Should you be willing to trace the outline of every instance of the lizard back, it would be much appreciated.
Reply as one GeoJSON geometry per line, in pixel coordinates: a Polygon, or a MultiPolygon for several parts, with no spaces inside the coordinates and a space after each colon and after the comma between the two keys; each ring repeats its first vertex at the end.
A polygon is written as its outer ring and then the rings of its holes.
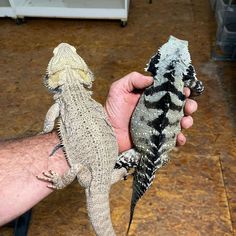
{"type": "Polygon", "coordinates": [[[110,216],[109,195],[111,185],[123,178],[127,175],[127,169],[113,170],[118,156],[118,146],[113,129],[107,118],[103,106],[91,98],[92,93],[90,89],[94,78],[92,73],[82,58],[76,53],[76,49],[72,46],[66,43],[62,43],[54,49],[54,55],[49,62],[46,75],[44,79],[44,84],[54,95],[54,103],[47,112],[44,124],[44,133],[51,132],[57,119],[58,131],[61,143],[54,148],[53,153],[60,147],[62,147],[69,165],[70,169],[61,176],[53,171],[43,172],[43,177],[37,177],[40,179],[51,183],[48,187],[56,189],[61,189],[65,187],[77,178],[81,186],[85,188],[88,214],[93,227],[97,235],[102,236],[110,236],[115,235],[110,216]]]}

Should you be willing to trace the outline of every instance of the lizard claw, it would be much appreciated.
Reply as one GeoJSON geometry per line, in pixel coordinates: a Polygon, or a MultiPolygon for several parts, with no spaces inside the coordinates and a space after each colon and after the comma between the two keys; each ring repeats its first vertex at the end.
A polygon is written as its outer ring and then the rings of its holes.
{"type": "Polygon", "coordinates": [[[125,182],[127,180],[129,176],[133,175],[133,173],[127,173],[123,178],[125,182]]]}
{"type": "Polygon", "coordinates": [[[46,187],[48,187],[54,189],[60,189],[64,187],[63,182],[62,184],[61,177],[57,173],[51,170],[47,171],[49,172],[42,172],[43,176],[36,176],[39,180],[48,181],[46,182],[51,182],[51,184],[46,187]]]}
{"type": "Polygon", "coordinates": [[[57,189],[57,187],[51,184],[52,185],[47,185],[47,187],[53,189],[57,189]]]}

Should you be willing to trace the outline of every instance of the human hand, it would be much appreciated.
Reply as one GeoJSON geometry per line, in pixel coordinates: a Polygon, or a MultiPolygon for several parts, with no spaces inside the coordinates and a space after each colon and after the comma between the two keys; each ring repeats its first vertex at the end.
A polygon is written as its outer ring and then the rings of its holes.
{"type": "MultiPolygon", "coordinates": [[[[119,147],[119,151],[122,152],[131,148],[133,144],[132,143],[130,134],[129,129],[129,125],[132,114],[141,95],[143,89],[149,86],[153,83],[153,78],[149,76],[145,76],[141,74],[136,72],[132,72],[121,79],[117,81],[112,84],[106,101],[105,108],[107,114],[111,124],[114,130],[118,143],[119,147]]],[[[181,128],[186,129],[190,128],[193,124],[193,120],[191,114],[197,110],[197,103],[193,100],[187,98],[184,111],[185,111],[185,115],[181,121],[181,128]]],[[[182,133],[178,133],[176,144],[179,145],[184,145],[186,141],[186,137],[182,133]]],[[[185,88],[185,93],[186,97],[189,97],[191,91],[187,88],[185,88]]]]}

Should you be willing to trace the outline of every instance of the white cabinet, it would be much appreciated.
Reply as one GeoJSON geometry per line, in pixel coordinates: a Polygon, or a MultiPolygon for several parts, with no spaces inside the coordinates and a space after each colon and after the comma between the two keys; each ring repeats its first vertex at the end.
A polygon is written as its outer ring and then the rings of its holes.
{"type": "Polygon", "coordinates": [[[0,0],[0,17],[13,17],[15,18],[14,8],[11,5],[9,1],[10,0],[0,0]]]}
{"type": "Polygon", "coordinates": [[[75,18],[79,18],[102,19],[119,19],[123,22],[126,22],[128,18],[129,0],[0,0],[0,16],[8,16],[12,17],[21,18],[26,16],[37,17],[52,17],[75,18]]]}

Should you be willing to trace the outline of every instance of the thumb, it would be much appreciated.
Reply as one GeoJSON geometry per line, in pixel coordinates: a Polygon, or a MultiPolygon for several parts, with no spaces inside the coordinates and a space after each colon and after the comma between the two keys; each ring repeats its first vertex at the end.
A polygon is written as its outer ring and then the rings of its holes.
{"type": "Polygon", "coordinates": [[[132,92],[135,89],[143,89],[149,86],[153,83],[153,78],[150,76],[145,76],[137,72],[132,72],[123,78],[126,83],[124,83],[125,88],[128,92],[132,92]]]}

